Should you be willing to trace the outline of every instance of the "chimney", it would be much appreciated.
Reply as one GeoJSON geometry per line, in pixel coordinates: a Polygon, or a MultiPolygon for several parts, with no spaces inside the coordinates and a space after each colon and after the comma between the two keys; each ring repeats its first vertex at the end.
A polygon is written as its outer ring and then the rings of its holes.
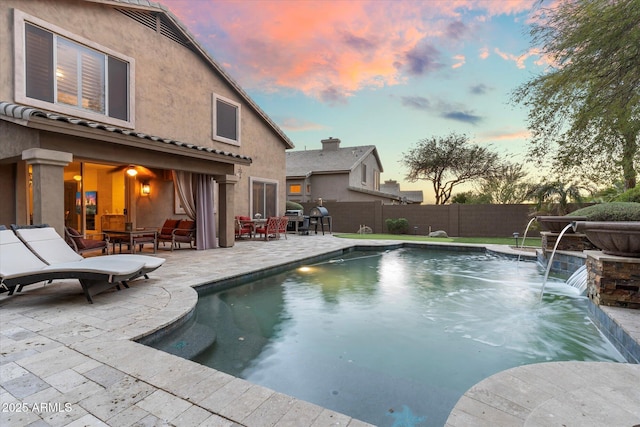
{"type": "Polygon", "coordinates": [[[327,139],[321,140],[321,142],[323,146],[323,151],[338,151],[341,140],[337,138],[330,137],[327,139]]]}

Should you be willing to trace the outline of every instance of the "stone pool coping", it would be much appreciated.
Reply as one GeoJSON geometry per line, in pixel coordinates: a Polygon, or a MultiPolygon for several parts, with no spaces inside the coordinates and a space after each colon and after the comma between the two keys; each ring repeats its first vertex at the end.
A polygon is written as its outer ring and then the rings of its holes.
{"type": "MultiPolygon", "coordinates": [[[[295,236],[289,234],[288,239],[270,242],[256,241],[240,241],[232,248],[209,251],[180,250],[172,252],[160,250],[158,255],[167,258],[167,262],[147,280],[135,281],[129,289],[104,293],[95,297],[95,305],[87,304],[76,281],[62,281],[49,285],[30,285],[19,295],[0,294],[0,403],[11,411],[0,411],[0,425],[15,426],[36,423],[40,425],[109,425],[158,424],[224,426],[307,426],[344,425],[355,427],[368,425],[350,417],[268,389],[143,345],[134,341],[188,316],[197,302],[196,286],[279,267],[294,260],[300,261],[356,246],[401,247],[403,242],[340,239],[330,235],[295,236]]],[[[450,425],[498,424],[504,411],[491,401],[483,402],[466,394],[450,415],[450,425]],[[488,405],[487,417],[481,416],[470,423],[456,424],[463,414],[468,420],[475,415],[463,401],[468,398],[476,409],[488,405]]],[[[607,363],[587,368],[592,373],[606,367],[605,377],[612,370],[631,370],[610,386],[622,387],[626,378],[637,382],[638,365],[607,363]]],[[[588,367],[580,362],[563,362],[569,364],[567,382],[588,367]]],[[[539,392],[532,384],[528,393],[521,393],[525,401],[539,392]]],[[[518,252],[505,248],[505,256],[518,252]]],[[[483,245],[454,245],[475,248],[483,245]]],[[[546,413],[556,414],[552,406],[546,413]]],[[[449,245],[428,243],[428,246],[449,245]]],[[[622,406],[620,413],[630,409],[622,406]]]]}

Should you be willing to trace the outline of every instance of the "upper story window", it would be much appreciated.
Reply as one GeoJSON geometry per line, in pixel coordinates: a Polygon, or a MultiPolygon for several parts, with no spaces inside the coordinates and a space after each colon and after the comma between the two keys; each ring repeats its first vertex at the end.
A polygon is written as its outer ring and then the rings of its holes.
{"type": "Polygon", "coordinates": [[[39,19],[15,10],[16,68],[16,100],[23,103],[75,116],[125,127],[135,127],[132,115],[132,90],[133,59],[114,52],[39,19]]]}
{"type": "Polygon", "coordinates": [[[223,142],[236,145],[240,145],[241,141],[240,136],[240,125],[241,105],[235,101],[213,93],[213,139],[223,142]]]}
{"type": "Polygon", "coordinates": [[[367,183],[367,165],[363,163],[362,162],[361,169],[361,181],[363,184],[367,183]]]}
{"type": "Polygon", "coordinates": [[[302,188],[301,184],[290,184],[289,189],[289,193],[292,194],[301,194],[302,188]]]}

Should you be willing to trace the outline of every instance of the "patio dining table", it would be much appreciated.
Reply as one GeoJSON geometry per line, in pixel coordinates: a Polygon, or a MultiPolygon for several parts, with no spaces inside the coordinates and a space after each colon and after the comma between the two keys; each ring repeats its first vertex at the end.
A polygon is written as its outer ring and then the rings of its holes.
{"type": "Polygon", "coordinates": [[[115,248],[116,244],[119,244],[119,250],[122,254],[122,245],[123,243],[127,245],[130,253],[135,253],[135,246],[147,243],[153,243],[153,250],[155,255],[157,248],[157,237],[158,233],[157,229],[146,229],[124,230],[104,229],[103,232],[107,234],[112,244],[112,253],[115,253],[115,248]]]}

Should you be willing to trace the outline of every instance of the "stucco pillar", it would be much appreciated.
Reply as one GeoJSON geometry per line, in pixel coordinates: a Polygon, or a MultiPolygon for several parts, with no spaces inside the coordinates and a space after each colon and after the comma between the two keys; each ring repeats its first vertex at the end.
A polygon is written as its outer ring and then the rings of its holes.
{"type": "Polygon", "coordinates": [[[234,175],[225,175],[221,176],[216,176],[216,180],[219,185],[219,231],[218,235],[220,247],[233,247],[235,242],[235,228],[234,217],[235,209],[234,205],[235,195],[235,185],[238,181],[238,177],[234,175]]]}
{"type": "Polygon", "coordinates": [[[38,148],[32,148],[22,152],[22,158],[32,169],[33,213],[33,224],[48,224],[56,229],[60,235],[64,237],[64,168],[72,161],[73,157],[71,153],[50,150],[38,148]]]}

